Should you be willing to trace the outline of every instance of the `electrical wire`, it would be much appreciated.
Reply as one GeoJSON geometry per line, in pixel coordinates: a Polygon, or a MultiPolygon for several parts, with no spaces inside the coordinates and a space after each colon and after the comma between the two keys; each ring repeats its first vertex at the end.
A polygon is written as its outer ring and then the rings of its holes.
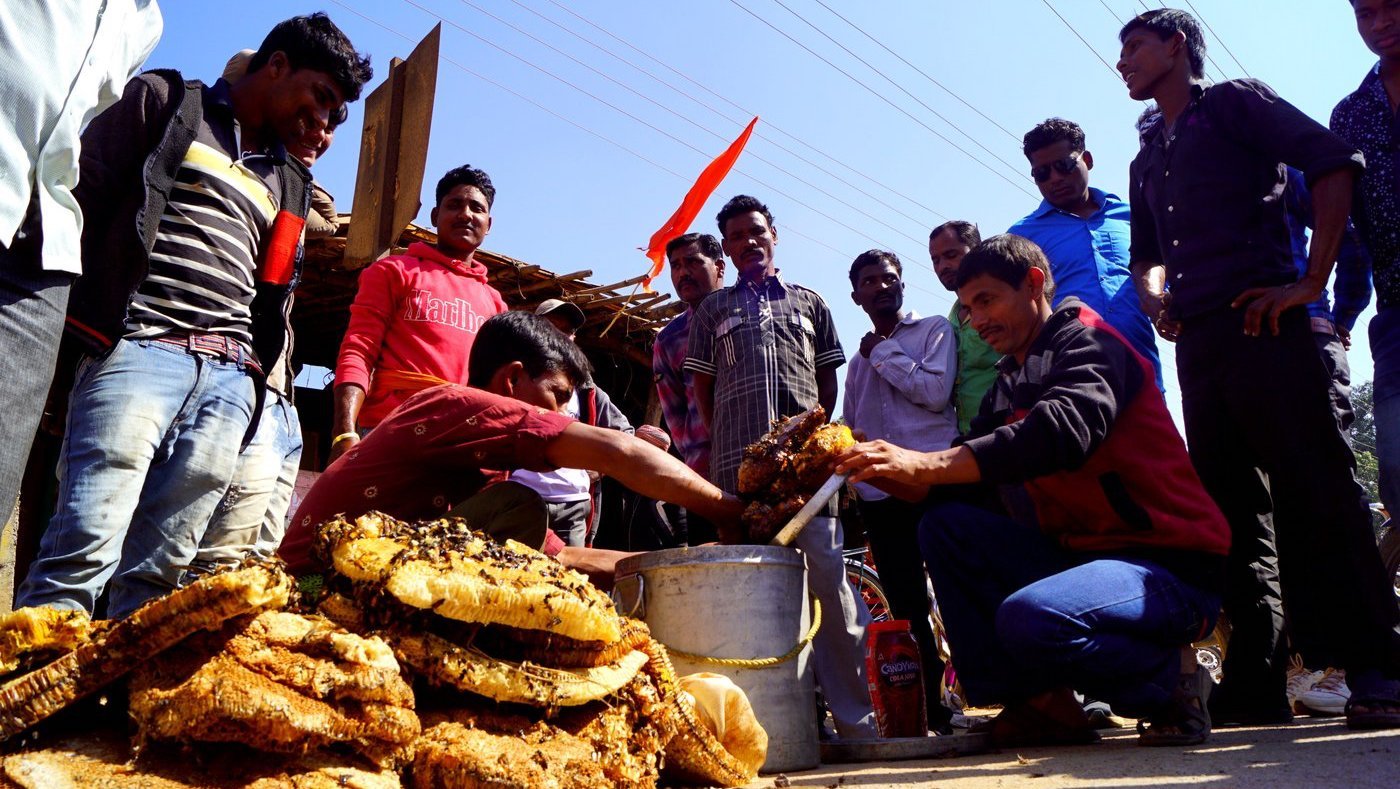
{"type": "MultiPolygon", "coordinates": [[[[522,100],[554,117],[647,163],[687,183],[689,178],[611,138],[585,126],[447,56],[440,55],[440,59],[468,74],[496,87],[522,100]]],[[[759,185],[873,243],[882,248],[893,249],[891,246],[831,216],[802,200],[747,173],[740,173],[759,185]]],[[[413,38],[367,15],[339,0],[330,1],[356,16],[411,43],[413,38]]],[[[829,251],[842,260],[848,254],[786,223],[785,230],[829,251]]],[[[957,300],[947,292],[937,292],[906,277],[906,286],[952,306],[957,300]]],[[[410,0],[404,0],[410,5],[458,29],[481,39],[450,20],[444,19],[410,0]]],[[[1169,348],[1161,347],[1159,353],[1164,370],[1175,370],[1175,365],[1166,352],[1169,348]]],[[[646,126],[700,153],[704,152],[643,121],[646,126]]],[[[583,90],[587,95],[635,120],[640,119],[583,90]]],[[[918,271],[933,277],[930,267],[910,265],[906,270],[910,272],[918,271]]],[[[905,249],[900,257],[910,261],[920,259],[924,252],[912,255],[905,249]]],[[[566,80],[550,74],[571,87],[578,89],[566,80]]]]}
{"type": "MultiPolygon", "coordinates": [[[[458,0],[463,4],[508,27],[625,90],[652,104],[662,110],[724,142],[729,142],[730,138],[701,124],[690,117],[626,84],[606,73],[543,40],[514,24],[494,14],[470,0],[458,0]]],[[[787,176],[881,225],[917,243],[919,240],[872,214],[817,185],[797,175],[755,152],[749,152],[750,156],[787,176]]],[[[920,222],[913,217],[906,217],[914,222],[920,222]]],[[[736,168],[740,173],[748,175],[742,169],[736,168]]],[[[412,0],[404,0],[417,7],[412,0]]],[[[485,40],[480,36],[475,36],[480,40],[485,40]]],[[[523,62],[528,62],[516,55],[523,62]]]]}
{"type": "Polygon", "coordinates": [[[815,0],[816,3],[857,31],[920,75],[1009,136],[1014,142],[1021,143],[1021,138],[984,113],[974,105],[965,100],[960,96],[888,46],[827,4],[824,0],[815,0]]]}
{"type": "MultiPolygon", "coordinates": [[[[492,78],[486,76],[478,71],[472,69],[464,64],[458,62],[450,57],[439,54],[438,56],[442,62],[448,63],[467,74],[495,87],[499,88],[516,98],[518,98],[530,105],[534,106],[542,111],[547,113],[554,118],[561,120],[571,126],[601,140],[613,145],[618,148],[656,168],[685,182],[689,183],[692,179],[658,162],[623,144],[616,141],[604,134],[602,134],[563,116],[537,101],[528,97],[521,93],[505,86],[492,78]]],[[[803,207],[812,212],[847,229],[855,234],[860,235],[880,248],[885,249],[892,249],[890,246],[852,227],[821,211],[802,200],[765,183],[748,175],[749,180],[753,180],[765,189],[769,189],[780,196],[791,201],[798,206],[803,207]]],[[[410,43],[414,42],[413,36],[408,35],[377,20],[369,15],[365,14],[341,0],[330,0],[338,6],[377,27],[410,43]]],[[[792,235],[796,235],[828,250],[838,257],[837,259],[844,260],[847,254],[838,249],[826,242],[807,234],[800,229],[784,222],[783,228],[785,232],[792,235]]],[[[923,287],[912,281],[905,281],[915,290],[922,291],[934,298],[941,299],[951,305],[956,300],[944,292],[941,294],[923,287]]],[[[450,26],[452,21],[442,20],[434,15],[438,20],[447,22],[450,26]]],[[[909,252],[905,251],[903,257],[909,257],[909,252]]]]}
{"type": "MultiPolygon", "coordinates": [[[[660,66],[719,100],[738,110],[747,118],[761,114],[740,105],[701,82],[680,71],[672,66],[556,0],[546,0],[552,5],[660,66]]],[[[769,120],[765,120],[766,127],[792,140],[838,166],[888,192],[903,199],[920,208],[933,214],[941,216],[936,210],[882,183],[866,173],[856,169],[846,162],[815,147],[769,120]]]]}
{"type": "MultiPolygon", "coordinates": [[[[615,140],[580,124],[566,117],[546,106],[493,79],[482,74],[444,55],[439,55],[440,59],[472,76],[498,88],[530,104],[556,118],[588,134],[612,145],[637,158],[682,180],[687,180],[687,177],[661,164],[615,140]]],[[[411,43],[416,43],[412,37],[370,17],[340,0],[329,0],[333,3],[366,21],[411,43]]]]}
{"type": "MultiPolygon", "coordinates": [[[[1216,40],[1239,68],[1244,73],[1246,77],[1250,76],[1248,71],[1216,32],[1195,7],[1190,0],[1186,0],[1187,5],[1206,29],[1216,40]]],[[[1216,68],[1223,73],[1225,72],[1216,64],[1216,68]]],[[[1215,65],[1215,61],[1212,58],[1211,62],[1215,65]]]]}
{"type": "Polygon", "coordinates": [[[1043,4],[1047,7],[1082,44],[1113,74],[1116,79],[1121,78],[1116,68],[1109,63],[1079,32],[1048,0],[1041,0],[1043,4]]]}
{"type": "Polygon", "coordinates": [[[1031,198],[1037,199],[1036,195],[1030,192],[1024,185],[1013,180],[894,102],[872,88],[867,84],[840,67],[751,10],[737,0],[730,0],[731,4],[833,68],[899,112],[912,120],[960,152],[972,159],[990,172],[1031,198]]]}
{"type": "MultiPolygon", "coordinates": [[[[890,249],[890,245],[847,223],[813,206],[809,203],[789,193],[750,174],[735,168],[734,172],[738,172],[760,186],[875,244],[879,247],[890,249]]],[[[554,112],[489,78],[448,58],[441,58],[466,72],[521,98],[580,129],[608,142],[649,163],[687,182],[691,180],[608,138],[554,112]]],[[[604,100],[541,68],[535,67],[545,74],[580,91],[611,108],[641,123],[674,141],[708,157],[705,152],[648,123],[604,100]]],[[[366,15],[338,0],[331,1],[365,20],[411,42],[412,38],[366,15]]],[[[445,19],[411,0],[403,1],[436,19],[481,40],[485,40],[451,20],[445,19]]],[[[520,57],[492,43],[495,48],[523,61],[520,57]]],[[[830,245],[822,244],[828,248],[841,254],[830,245]]]]}
{"type": "Polygon", "coordinates": [[[1020,175],[1022,171],[1021,166],[1013,164],[1007,161],[925,102],[864,58],[837,40],[805,17],[795,11],[782,0],[771,0],[790,14],[864,65],[950,127],[1005,166],[1012,172],[1020,175]]]}
{"type": "MultiPolygon", "coordinates": [[[[729,122],[733,123],[741,121],[691,93],[665,80],[639,65],[531,8],[518,0],[510,0],[517,6],[643,74],[655,81],[729,122]]],[[[840,175],[784,145],[762,131],[762,127],[757,127],[754,136],[843,184],[867,198],[913,222],[923,224],[926,220],[914,217],[840,175]]],[[[867,177],[866,179],[920,207],[937,217],[946,221],[947,217],[940,212],[919,203],[912,198],[898,193],[867,177]]],[[[764,127],[773,128],[773,124],[765,118],[764,127]]],[[[745,113],[745,118],[753,116],[745,113]]]]}

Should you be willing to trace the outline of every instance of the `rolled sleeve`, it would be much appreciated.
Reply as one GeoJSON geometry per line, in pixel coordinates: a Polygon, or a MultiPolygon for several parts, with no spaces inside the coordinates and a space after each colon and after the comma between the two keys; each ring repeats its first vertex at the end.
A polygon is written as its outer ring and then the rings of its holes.
{"type": "Polygon", "coordinates": [[[1264,83],[1251,79],[1242,79],[1216,84],[1206,95],[1208,99],[1219,104],[1220,111],[1212,113],[1230,133],[1255,144],[1267,155],[1301,170],[1309,187],[1321,176],[1342,169],[1364,170],[1365,160],[1361,152],[1342,138],[1283,99],[1264,83]]]}
{"type": "Polygon", "coordinates": [[[714,355],[715,341],[715,313],[713,300],[706,300],[694,314],[688,339],[686,360],[683,369],[691,372],[714,376],[718,373],[714,355]]]}
{"type": "Polygon", "coordinates": [[[813,324],[815,335],[815,351],[814,364],[815,368],[838,367],[846,363],[845,355],[838,338],[829,308],[820,295],[814,293],[813,324]]]}
{"type": "Polygon", "coordinates": [[[1141,164],[1135,159],[1130,168],[1129,178],[1130,232],[1130,265],[1139,263],[1148,264],[1161,264],[1163,258],[1159,244],[1156,227],[1149,203],[1145,198],[1142,185],[1143,177],[1141,164]]]}

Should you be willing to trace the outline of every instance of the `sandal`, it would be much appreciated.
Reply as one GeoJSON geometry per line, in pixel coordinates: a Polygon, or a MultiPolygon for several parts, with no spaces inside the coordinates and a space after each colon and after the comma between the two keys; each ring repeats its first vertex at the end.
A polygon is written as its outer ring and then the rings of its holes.
{"type": "Polygon", "coordinates": [[[1348,729],[1367,730],[1400,728],[1400,681],[1369,675],[1353,678],[1351,685],[1352,694],[1345,707],[1345,712],[1348,729]],[[1356,710],[1357,706],[1367,708],[1365,712],[1356,710]]]}
{"type": "Polygon", "coordinates": [[[1208,711],[1207,702],[1213,682],[1208,671],[1202,667],[1189,674],[1181,674],[1167,707],[1155,717],[1138,721],[1139,745],[1151,747],[1173,747],[1197,745],[1206,741],[1211,731],[1211,719],[1208,711]]]}

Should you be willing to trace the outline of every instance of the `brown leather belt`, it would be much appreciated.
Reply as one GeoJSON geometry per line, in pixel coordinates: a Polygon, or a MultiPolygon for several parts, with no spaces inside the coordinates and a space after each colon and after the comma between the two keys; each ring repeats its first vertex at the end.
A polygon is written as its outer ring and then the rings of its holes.
{"type": "Polygon", "coordinates": [[[1317,317],[1311,317],[1310,322],[1313,333],[1323,334],[1331,336],[1338,336],[1335,324],[1325,318],[1317,317]]]}
{"type": "Polygon", "coordinates": [[[188,335],[166,335],[154,338],[153,341],[181,348],[192,354],[202,355],[237,364],[260,375],[263,373],[262,368],[237,340],[222,335],[208,334],[192,334],[188,335]]]}

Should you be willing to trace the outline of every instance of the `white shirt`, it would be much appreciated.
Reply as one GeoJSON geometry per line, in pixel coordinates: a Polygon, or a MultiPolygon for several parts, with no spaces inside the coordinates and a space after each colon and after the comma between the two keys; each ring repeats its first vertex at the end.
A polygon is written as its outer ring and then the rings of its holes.
{"type": "MultiPolygon", "coordinates": [[[[844,389],[843,418],[852,429],[863,431],[869,440],[883,439],[904,448],[925,452],[947,449],[958,435],[956,411],[951,398],[957,373],[955,331],[948,320],[940,316],[921,318],[911,312],[888,337],[873,348],[868,359],[856,352],[850,360],[844,389]]],[[[858,483],[856,489],[862,499],[871,501],[885,498],[889,495],[866,483],[858,483]]]]}
{"type": "Polygon", "coordinates": [[[46,269],[80,273],[81,211],[72,193],[79,176],[80,134],[90,120],[120,98],[125,85],[155,48],[164,24],[156,0],[5,0],[0,3],[0,151],[0,244],[9,246],[25,217],[33,189],[37,185],[43,236],[42,265],[46,269]]]}
{"type": "MultiPolygon", "coordinates": [[[[575,502],[590,499],[591,479],[586,469],[559,468],[553,471],[540,472],[523,469],[512,472],[510,479],[536,491],[544,502],[556,503],[575,502]]],[[[566,415],[578,419],[581,410],[579,398],[576,389],[565,409],[566,415]]]]}

